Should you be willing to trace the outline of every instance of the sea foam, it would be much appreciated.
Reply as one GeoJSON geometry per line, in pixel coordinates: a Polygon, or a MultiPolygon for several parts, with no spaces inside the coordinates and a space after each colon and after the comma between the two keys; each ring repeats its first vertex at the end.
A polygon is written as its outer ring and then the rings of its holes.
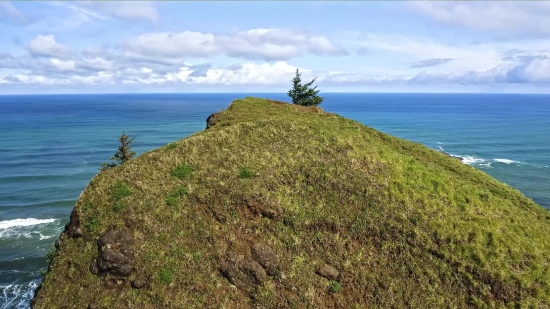
{"type": "Polygon", "coordinates": [[[517,163],[516,161],[508,159],[497,159],[499,158],[493,160],[496,162],[507,164],[517,163]]]}
{"type": "Polygon", "coordinates": [[[28,218],[24,219],[14,219],[10,220],[0,221],[0,230],[2,229],[6,229],[14,227],[30,226],[39,224],[50,223],[56,221],[56,219],[43,219],[28,218]]]}
{"type": "Polygon", "coordinates": [[[34,297],[34,293],[40,282],[40,281],[36,279],[24,284],[15,284],[0,286],[0,309],[25,309],[30,308],[29,304],[31,299],[34,297]]]}

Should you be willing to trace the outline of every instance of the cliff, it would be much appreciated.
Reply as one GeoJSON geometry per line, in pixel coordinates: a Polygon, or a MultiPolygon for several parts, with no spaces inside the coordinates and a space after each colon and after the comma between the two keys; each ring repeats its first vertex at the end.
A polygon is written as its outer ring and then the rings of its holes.
{"type": "Polygon", "coordinates": [[[550,304],[550,213],[514,189],[455,159],[420,145],[387,135],[358,123],[316,108],[308,108],[255,98],[235,100],[226,110],[209,116],[208,129],[150,152],[94,177],[75,205],[70,224],[56,243],[57,251],[33,302],[33,308],[481,308],[520,307],[547,308],[550,304]]]}

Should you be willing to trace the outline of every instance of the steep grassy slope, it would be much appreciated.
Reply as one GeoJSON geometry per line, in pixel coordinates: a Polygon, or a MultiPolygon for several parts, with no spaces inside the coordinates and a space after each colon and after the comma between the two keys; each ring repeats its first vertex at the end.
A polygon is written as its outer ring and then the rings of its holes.
{"type": "Polygon", "coordinates": [[[550,308],[550,213],[514,189],[459,161],[415,143],[389,136],[350,120],[318,110],[277,103],[256,98],[235,101],[216,118],[216,124],[209,129],[140,156],[122,166],[99,174],[92,180],[75,205],[82,237],[72,238],[64,232],[49,272],[35,298],[35,308],[117,308],[527,308],[550,308]],[[97,239],[110,230],[127,230],[134,240],[133,271],[127,279],[106,280],[112,278],[93,275],[89,267],[98,256],[97,239]],[[257,244],[269,247],[276,256],[276,271],[262,270],[252,258],[257,244]]]}

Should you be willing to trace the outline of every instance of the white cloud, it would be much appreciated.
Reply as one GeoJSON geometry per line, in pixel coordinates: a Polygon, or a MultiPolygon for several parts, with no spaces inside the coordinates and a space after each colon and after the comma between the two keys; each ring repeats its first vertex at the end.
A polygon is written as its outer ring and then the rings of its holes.
{"type": "Polygon", "coordinates": [[[206,58],[221,55],[238,58],[273,60],[286,60],[307,54],[322,55],[343,55],[347,53],[344,49],[336,47],[324,36],[314,35],[304,32],[282,29],[254,29],[225,35],[187,31],[179,33],[149,33],[128,39],[124,45],[127,51],[142,56],[164,58],[164,57],[182,59],[186,57],[199,57],[206,58]]]}
{"type": "Polygon", "coordinates": [[[28,45],[27,49],[32,57],[53,57],[61,59],[68,58],[71,54],[71,50],[65,46],[56,42],[54,35],[39,35],[31,40],[28,45]]]}
{"type": "Polygon", "coordinates": [[[155,22],[159,20],[159,15],[155,3],[147,1],[79,1],[72,4],[65,2],[53,2],[49,4],[66,8],[73,11],[76,14],[83,14],[89,17],[101,20],[105,20],[109,18],[113,18],[123,20],[138,20],[143,19],[155,22]]]}
{"type": "Polygon", "coordinates": [[[11,20],[15,21],[19,23],[23,23],[27,20],[26,19],[23,15],[13,4],[8,1],[0,1],[0,22],[6,19],[7,20],[11,20]]]}
{"type": "Polygon", "coordinates": [[[440,22],[450,24],[461,25],[472,29],[486,31],[496,31],[505,34],[533,34],[537,35],[542,34],[546,35],[550,34],[550,3],[543,1],[490,1],[486,2],[482,1],[455,2],[435,1],[410,1],[404,4],[411,9],[440,22]]]}
{"type": "Polygon", "coordinates": [[[119,19],[128,20],[136,20],[143,19],[155,22],[159,20],[159,15],[155,3],[151,2],[143,1],[116,1],[112,2],[108,1],[97,1],[99,2],[94,2],[95,6],[98,10],[107,14],[112,17],[119,19]]]}
{"type": "Polygon", "coordinates": [[[398,55],[405,56],[408,62],[415,62],[424,61],[427,59],[453,59],[453,61],[441,63],[439,67],[458,73],[474,70],[487,70],[499,64],[501,56],[498,47],[484,44],[469,46],[455,46],[435,41],[429,38],[420,36],[408,36],[390,33],[384,34],[378,34],[368,33],[360,36],[360,43],[362,47],[371,50],[379,50],[389,55],[398,55]]]}
{"type": "Polygon", "coordinates": [[[51,58],[50,60],[53,65],[57,70],[62,72],[69,71],[74,71],[75,69],[75,65],[74,61],[70,60],[66,61],[60,60],[56,58],[51,58]]]}

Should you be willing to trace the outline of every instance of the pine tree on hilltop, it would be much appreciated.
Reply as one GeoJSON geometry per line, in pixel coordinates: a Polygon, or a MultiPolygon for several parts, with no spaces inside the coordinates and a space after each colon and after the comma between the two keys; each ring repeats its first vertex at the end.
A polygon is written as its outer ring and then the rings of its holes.
{"type": "Polygon", "coordinates": [[[317,95],[321,90],[316,90],[317,86],[310,88],[313,83],[315,82],[316,78],[315,78],[310,82],[303,85],[301,83],[301,73],[299,73],[299,69],[296,69],[296,76],[292,79],[293,85],[292,89],[287,92],[288,96],[292,98],[292,103],[295,104],[305,106],[317,106],[323,102],[324,98],[317,95]]]}
{"type": "Polygon", "coordinates": [[[135,137],[130,138],[126,135],[124,131],[123,132],[119,139],[120,143],[118,150],[114,155],[110,157],[110,161],[111,160],[116,162],[109,163],[104,162],[102,165],[101,170],[106,170],[117,166],[117,163],[122,164],[126,162],[135,156],[135,152],[131,150],[131,143],[135,137]]]}

